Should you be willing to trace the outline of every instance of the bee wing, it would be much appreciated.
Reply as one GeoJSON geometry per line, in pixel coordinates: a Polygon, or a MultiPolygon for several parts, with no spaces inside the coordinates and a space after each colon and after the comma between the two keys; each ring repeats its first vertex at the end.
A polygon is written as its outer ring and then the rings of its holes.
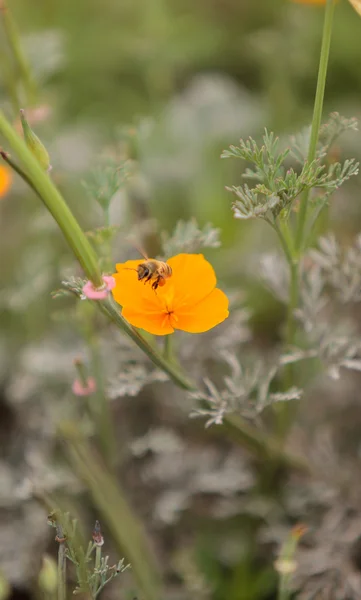
{"type": "Polygon", "coordinates": [[[140,245],[133,239],[129,239],[128,241],[133,245],[136,250],[142,255],[145,260],[149,260],[149,258],[146,253],[140,245]]]}

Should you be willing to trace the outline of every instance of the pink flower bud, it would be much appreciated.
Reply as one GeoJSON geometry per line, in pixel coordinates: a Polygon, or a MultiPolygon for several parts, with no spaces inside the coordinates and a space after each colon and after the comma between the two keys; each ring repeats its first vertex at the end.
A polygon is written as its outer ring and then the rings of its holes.
{"type": "Polygon", "coordinates": [[[85,285],[83,286],[82,291],[86,298],[93,300],[102,300],[106,298],[110,290],[115,287],[115,279],[111,276],[105,276],[105,274],[102,278],[105,284],[100,288],[95,288],[93,283],[91,281],[87,281],[85,285]]]}

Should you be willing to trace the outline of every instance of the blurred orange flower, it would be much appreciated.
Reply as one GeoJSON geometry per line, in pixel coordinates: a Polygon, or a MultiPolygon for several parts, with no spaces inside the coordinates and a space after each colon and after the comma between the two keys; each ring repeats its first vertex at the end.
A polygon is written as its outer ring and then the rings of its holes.
{"type": "Polygon", "coordinates": [[[11,171],[8,167],[4,165],[0,165],[0,197],[2,197],[6,195],[9,190],[11,186],[12,180],[12,175],[11,171]]]}
{"type": "Polygon", "coordinates": [[[138,280],[136,269],[144,260],[132,260],[116,265],[117,271],[113,276],[116,284],[112,292],[114,298],[122,307],[122,315],[130,324],[156,335],[167,335],[178,329],[193,333],[205,332],[225,320],[229,316],[228,305],[228,298],[220,289],[216,288],[216,277],[213,269],[209,262],[200,254],[179,254],[166,261],[172,267],[172,275],[163,286],[154,290],[150,284],[138,280]]]}

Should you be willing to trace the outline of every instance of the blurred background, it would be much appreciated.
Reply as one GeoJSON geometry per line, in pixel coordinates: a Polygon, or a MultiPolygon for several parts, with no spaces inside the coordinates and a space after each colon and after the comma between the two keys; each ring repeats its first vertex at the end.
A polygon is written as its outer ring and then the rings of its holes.
{"type": "MultiPolygon", "coordinates": [[[[357,403],[358,378],[350,375],[335,383],[316,376],[300,407],[300,416],[290,442],[298,451],[312,442],[320,464],[327,455],[329,474],[328,484],[274,472],[271,464],[259,464],[215,427],[205,430],[203,421],[188,419],[194,404],[183,392],[151,372],[135,349],[96,314],[71,297],[52,297],[65,278],[82,275],[57,227],[35,195],[14,175],[10,188],[0,199],[1,292],[0,305],[0,570],[11,586],[11,597],[26,599],[39,593],[37,578],[44,552],[55,555],[54,531],[47,525],[45,496],[53,498],[78,518],[89,540],[95,519],[102,521],[102,513],[67,452],[68,441],[59,441],[56,428],[64,420],[75,423],[92,447],[104,422],[94,406],[72,395],[71,386],[76,374],[73,361],[80,356],[89,369],[101,369],[114,432],[109,435],[115,478],[145,531],[168,599],[264,600],[276,598],[277,576],[273,564],[292,525],[300,521],[312,522],[314,528],[305,543],[305,563],[296,586],[298,598],[358,598],[359,588],[361,518],[353,504],[359,495],[342,496],[349,483],[334,482],[335,473],[358,480],[361,413],[357,403]],[[322,587],[311,587],[315,579],[322,587]]],[[[210,223],[219,230],[220,245],[205,251],[216,270],[220,287],[228,292],[235,308],[233,320],[202,336],[177,336],[178,351],[185,365],[199,380],[217,368],[217,351],[231,348],[241,352],[271,354],[281,341],[285,310],[262,283],[259,272],[260,256],[272,253],[277,244],[271,230],[259,221],[240,222],[233,219],[226,185],[240,184],[242,163],[219,160],[222,149],[250,135],[259,140],[265,127],[285,139],[311,123],[324,7],[277,0],[41,0],[9,2],[35,82],[31,100],[16,79],[3,30],[0,37],[1,80],[0,102],[8,117],[16,124],[18,107],[26,108],[34,129],[50,152],[53,178],[85,231],[112,225],[112,264],[138,256],[125,239],[130,230],[141,239],[149,254],[161,254],[161,240],[180,222],[195,218],[200,228],[210,223]],[[94,173],[109,160],[128,161],[129,176],[105,212],[92,196],[94,173]]],[[[336,9],[324,114],[337,111],[349,118],[361,115],[361,20],[345,0],[336,9]]],[[[345,244],[360,231],[361,213],[359,180],[355,177],[334,199],[328,215],[322,218],[320,233],[330,227],[345,244]]],[[[143,598],[130,570],[105,589],[103,598],[143,598]]],[[[360,135],[346,134],[337,153],[361,158],[360,135]]],[[[114,532],[104,521],[105,550],[115,560],[123,556],[114,532]]],[[[102,253],[108,240],[93,233],[92,241],[102,253]]],[[[76,584],[70,569],[69,595],[76,584]]]]}

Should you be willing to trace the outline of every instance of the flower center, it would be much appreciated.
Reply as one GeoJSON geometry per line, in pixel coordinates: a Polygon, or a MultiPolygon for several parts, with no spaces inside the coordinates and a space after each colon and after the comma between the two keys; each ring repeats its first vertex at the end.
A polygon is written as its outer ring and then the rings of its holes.
{"type": "Polygon", "coordinates": [[[175,315],[173,310],[170,310],[167,308],[163,318],[161,326],[164,327],[168,324],[172,327],[174,328],[179,320],[177,316],[175,315]]]}

